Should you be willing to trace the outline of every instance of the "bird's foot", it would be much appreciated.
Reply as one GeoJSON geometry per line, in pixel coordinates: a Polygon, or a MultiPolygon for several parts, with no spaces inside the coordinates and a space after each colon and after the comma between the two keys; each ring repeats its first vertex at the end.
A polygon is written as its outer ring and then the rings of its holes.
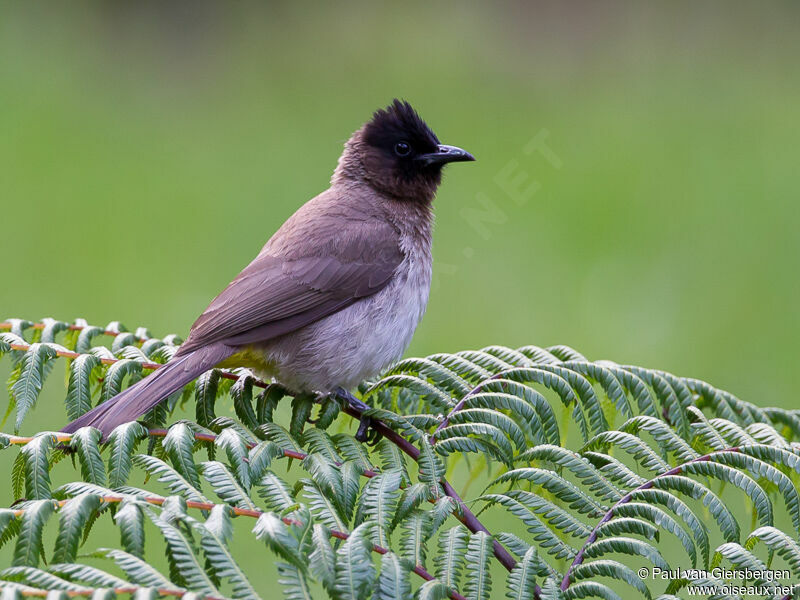
{"type": "MultiPolygon", "coordinates": [[[[373,445],[379,441],[382,436],[372,426],[372,419],[368,416],[362,414],[359,421],[359,426],[354,438],[361,442],[366,442],[373,445]]],[[[345,389],[340,387],[334,393],[334,395],[345,401],[354,409],[362,413],[372,408],[369,405],[355,397],[352,393],[345,389]]]]}

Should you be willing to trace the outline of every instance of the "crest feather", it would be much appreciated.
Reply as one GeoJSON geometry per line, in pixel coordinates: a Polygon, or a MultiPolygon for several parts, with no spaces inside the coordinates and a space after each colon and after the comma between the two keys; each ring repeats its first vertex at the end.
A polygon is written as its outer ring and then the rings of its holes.
{"type": "Polygon", "coordinates": [[[439,142],[438,138],[408,102],[397,99],[394,99],[392,103],[384,109],[380,109],[375,112],[371,121],[366,125],[364,135],[366,141],[369,145],[377,147],[390,147],[399,140],[405,140],[409,142],[419,151],[435,151],[439,142]]]}

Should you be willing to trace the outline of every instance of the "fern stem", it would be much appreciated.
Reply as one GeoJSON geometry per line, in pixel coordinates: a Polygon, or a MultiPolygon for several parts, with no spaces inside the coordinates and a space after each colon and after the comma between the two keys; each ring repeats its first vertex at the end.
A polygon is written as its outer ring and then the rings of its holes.
{"type": "MultiPolygon", "coordinates": [[[[66,358],[75,359],[82,355],[77,352],[65,350],[55,350],[56,356],[66,358]]],[[[163,364],[151,362],[141,362],[141,368],[148,370],[155,370],[164,366],[163,364]]],[[[219,369],[221,378],[229,379],[234,381],[238,380],[240,376],[225,370],[219,369]]],[[[11,350],[27,352],[30,348],[30,344],[10,344],[11,350]]],[[[107,365],[110,365],[118,362],[123,359],[111,358],[99,358],[100,362],[107,365]]],[[[266,383],[258,382],[261,387],[266,387],[266,383]]],[[[0,322],[0,326],[4,325],[0,322]]]]}
{"type": "MultiPolygon", "coordinates": [[[[467,506],[449,482],[443,477],[440,481],[446,494],[455,500],[459,507],[457,518],[473,533],[481,531],[493,538],[491,533],[467,506]]],[[[418,461],[421,452],[414,445],[379,420],[372,418],[371,426],[414,460],[418,461]]],[[[496,540],[492,539],[494,555],[509,572],[518,564],[511,554],[496,540]]],[[[484,382],[464,396],[445,418],[436,431],[442,428],[453,414],[462,408],[466,400],[472,394],[479,392],[483,385],[488,382],[484,382]]],[[[362,418],[362,412],[351,406],[348,402],[344,402],[344,412],[350,416],[358,419],[362,418]]],[[[81,353],[65,350],[56,350],[56,356],[74,359],[81,353]]],[[[15,436],[9,439],[11,444],[24,444],[34,439],[15,436]]],[[[142,362],[142,369],[155,370],[164,366],[159,363],[142,362]]],[[[237,381],[240,376],[220,369],[221,377],[237,381]]],[[[31,346],[27,344],[10,344],[12,350],[27,351],[31,346]]],[[[429,573],[417,565],[412,570],[425,579],[423,572],[433,579],[429,573]]],[[[236,515],[240,511],[259,514],[250,514],[247,516],[258,516],[262,513],[232,507],[236,515]]],[[[114,364],[121,359],[101,358],[102,364],[114,364]]],[[[166,430],[152,430],[151,435],[158,436],[166,435],[166,430]]],[[[7,322],[0,322],[0,330],[9,329],[13,326],[7,322]]],[[[68,442],[71,438],[67,436],[57,436],[57,442],[68,442]]],[[[259,387],[267,387],[265,382],[255,379],[254,384],[259,387]]],[[[490,380],[504,376],[505,372],[500,372],[491,377],[490,380]]],[[[206,434],[201,434],[210,442],[217,438],[206,434]]],[[[36,323],[32,326],[40,330],[45,326],[41,323],[36,323]]],[[[453,591],[450,597],[457,599],[462,597],[453,591]]],[[[365,472],[366,477],[376,476],[377,472],[371,471],[369,475],[365,472]]],[[[83,329],[83,326],[73,325],[69,329],[83,329]]],[[[118,332],[104,331],[107,335],[117,335],[118,332]]],[[[205,503],[187,502],[188,506],[205,503]]],[[[210,510],[212,503],[207,507],[193,506],[210,510]]],[[[292,457],[299,458],[302,453],[291,453],[297,455],[292,457]]],[[[387,550],[383,548],[383,552],[375,551],[384,554],[387,550]]],[[[285,450],[285,456],[291,456],[285,450]]]]}
{"type": "MultiPolygon", "coordinates": [[[[123,333],[122,331],[104,330],[98,333],[111,337],[115,337],[121,333],[123,333]]],[[[65,328],[70,331],[80,331],[88,327],[88,326],[73,324],[65,328]]],[[[46,324],[41,322],[36,322],[31,325],[31,329],[43,330],[46,326],[46,324]]],[[[9,330],[13,327],[12,323],[6,322],[0,322],[0,330],[9,330]]],[[[134,334],[138,341],[146,341],[147,338],[139,336],[134,334]]]]}
{"type": "MultiPolygon", "coordinates": [[[[16,588],[22,597],[47,597],[52,591],[27,586],[23,588],[16,588]]],[[[179,598],[191,592],[188,590],[175,590],[167,588],[159,588],[158,591],[159,596],[175,597],[179,598]]],[[[95,592],[94,588],[85,590],[64,590],[63,592],[69,597],[91,597],[95,592]]],[[[142,587],[130,586],[126,587],[112,588],[116,595],[120,595],[124,594],[133,596],[142,587]]],[[[213,596],[202,596],[203,600],[225,600],[224,598],[213,596]]],[[[0,586],[0,592],[4,591],[4,586],[0,586]]],[[[16,586],[7,586],[13,589],[16,586]]]]}
{"type": "MultiPolygon", "coordinates": [[[[227,505],[235,516],[243,516],[257,519],[266,513],[260,510],[244,509],[227,505]]],[[[215,507],[215,503],[186,500],[186,507],[201,510],[210,511],[215,507]]],[[[430,581],[435,578],[422,566],[418,564],[413,566],[410,570],[426,581],[430,581]]],[[[155,506],[162,506],[166,498],[155,496],[136,496],[139,500],[155,506]]],[[[126,500],[125,496],[117,496],[107,495],[99,497],[101,501],[108,504],[120,503],[126,500]]],[[[349,534],[335,529],[329,529],[330,536],[338,539],[345,540],[349,539],[349,534]]],[[[303,523],[290,517],[281,517],[282,522],[290,526],[303,526],[303,523]]],[[[381,555],[387,554],[390,550],[375,543],[372,547],[372,551],[381,555]]],[[[454,590],[450,590],[448,595],[453,600],[466,600],[466,598],[454,590]]],[[[15,518],[20,518],[24,514],[26,509],[22,508],[14,511],[15,518]]],[[[56,508],[62,508],[70,499],[55,501],[56,508]]],[[[183,596],[183,592],[173,591],[171,595],[183,596]]],[[[223,600],[207,596],[205,600],[223,600]]],[[[80,592],[74,595],[85,595],[80,592]]],[[[118,592],[122,593],[133,593],[131,592],[118,592]]],[[[38,596],[40,594],[29,594],[38,596]]]]}
{"type": "Polygon", "coordinates": [[[612,519],[614,513],[617,508],[631,501],[634,492],[652,488],[657,480],[666,477],[681,474],[687,466],[694,463],[711,461],[712,456],[729,453],[740,453],[745,446],[736,446],[716,451],[693,459],[657,475],[629,492],[617,501],[606,513],[594,528],[574,559],[564,576],[560,585],[562,591],[567,590],[571,584],[571,576],[573,571],[582,564],[588,546],[596,541],[600,526],[612,519]]]}
{"type": "MultiPolygon", "coordinates": [[[[301,461],[307,458],[308,454],[304,452],[285,449],[281,449],[283,457],[296,459],[301,461]]],[[[210,434],[199,432],[193,432],[196,440],[214,443],[218,436],[214,434],[210,434]]],[[[168,433],[166,429],[152,428],[148,430],[148,435],[155,437],[165,437],[168,433]]],[[[360,474],[367,478],[372,478],[378,476],[379,472],[373,469],[366,469],[360,474]]],[[[257,444],[251,442],[245,441],[245,446],[249,449],[254,448],[257,444]]],[[[341,466],[341,462],[334,462],[337,466],[341,466]]],[[[34,438],[27,438],[32,440],[34,438]]]]}
{"type": "Polygon", "coordinates": [[[505,377],[509,371],[501,371],[483,381],[478,385],[473,388],[459,400],[437,426],[430,438],[430,444],[435,446],[436,437],[441,430],[448,426],[451,419],[456,413],[462,410],[467,400],[474,395],[480,392],[487,383],[505,377]]]}
{"type": "MultiPolygon", "coordinates": [[[[460,509],[455,513],[457,518],[473,533],[480,531],[492,537],[492,541],[494,554],[498,561],[509,571],[513,570],[517,563],[513,557],[498,541],[494,539],[491,533],[482,523],[474,513],[470,510],[456,491],[443,476],[440,480],[446,495],[455,500],[460,509]]],[[[412,443],[393,430],[380,420],[372,418],[371,425],[377,432],[394,444],[402,451],[417,462],[421,451],[412,443]]],[[[363,412],[345,402],[343,412],[357,419],[363,417],[363,412]]]]}
{"type": "Polygon", "coordinates": [[[473,512],[467,508],[463,500],[452,486],[446,479],[442,478],[441,482],[446,494],[455,500],[461,508],[461,520],[473,533],[481,531],[492,537],[492,541],[494,553],[499,562],[509,571],[513,570],[517,562],[511,555],[492,535],[473,512]]]}
{"type": "MultiPolygon", "coordinates": [[[[8,436],[6,439],[9,445],[25,445],[35,440],[35,437],[27,436],[8,436]]],[[[307,458],[308,454],[304,452],[285,449],[281,449],[283,457],[296,459],[301,461],[307,458]]],[[[193,432],[195,440],[214,443],[218,436],[215,434],[211,434],[200,432],[193,432]]],[[[168,430],[161,428],[152,428],[148,430],[148,435],[152,437],[166,437],[168,430]]],[[[72,439],[72,434],[54,434],[55,442],[63,444],[68,444],[72,439]]],[[[380,472],[370,469],[362,471],[361,475],[367,478],[372,478],[377,476],[380,472]]],[[[245,441],[245,446],[249,449],[255,448],[256,444],[251,442],[245,441]]],[[[336,466],[341,466],[341,463],[335,462],[336,466]]]]}
{"type": "MultiPolygon", "coordinates": [[[[81,355],[80,353],[66,350],[57,350],[56,355],[60,357],[75,359],[81,355]]],[[[164,365],[158,363],[142,362],[141,365],[143,369],[154,370],[159,368],[164,365]]],[[[26,351],[30,349],[30,345],[24,344],[10,344],[11,350],[22,351],[26,351]]],[[[122,359],[100,358],[100,362],[109,365],[118,362],[122,359]]],[[[238,378],[235,375],[234,378],[238,378]]]]}

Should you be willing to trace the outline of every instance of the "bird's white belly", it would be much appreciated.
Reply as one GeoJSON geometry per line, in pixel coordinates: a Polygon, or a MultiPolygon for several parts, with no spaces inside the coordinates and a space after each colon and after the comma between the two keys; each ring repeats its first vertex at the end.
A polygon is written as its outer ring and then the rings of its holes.
{"type": "Polygon", "coordinates": [[[271,341],[262,348],[268,369],[265,375],[270,375],[293,391],[330,392],[341,386],[350,390],[363,380],[374,375],[401,357],[408,346],[427,305],[431,277],[430,262],[407,259],[399,268],[391,283],[374,295],[364,298],[336,313],[301,329],[271,341]]]}

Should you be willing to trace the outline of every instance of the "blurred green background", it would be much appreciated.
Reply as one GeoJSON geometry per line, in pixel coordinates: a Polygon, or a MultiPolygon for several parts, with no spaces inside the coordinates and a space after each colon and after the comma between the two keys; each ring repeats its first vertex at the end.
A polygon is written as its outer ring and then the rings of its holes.
{"type": "MultiPolygon", "coordinates": [[[[443,141],[468,148],[479,162],[451,167],[436,202],[435,280],[428,311],[408,353],[419,355],[499,344],[570,344],[587,356],[650,366],[704,379],[760,405],[796,406],[800,224],[797,193],[800,128],[799,7],[796,2],[747,3],[519,2],[362,3],[138,3],[0,4],[0,200],[2,207],[0,317],[119,320],[131,328],[144,324],[156,335],[185,334],[195,317],[300,204],[326,187],[343,142],[373,111],[397,96],[410,100],[443,141]],[[513,178],[527,194],[508,192],[513,178]],[[533,148],[535,139],[545,142],[546,153],[533,148]]],[[[60,389],[51,382],[25,432],[61,425],[60,389]]],[[[11,468],[10,455],[0,465],[0,472],[11,468]]]]}

